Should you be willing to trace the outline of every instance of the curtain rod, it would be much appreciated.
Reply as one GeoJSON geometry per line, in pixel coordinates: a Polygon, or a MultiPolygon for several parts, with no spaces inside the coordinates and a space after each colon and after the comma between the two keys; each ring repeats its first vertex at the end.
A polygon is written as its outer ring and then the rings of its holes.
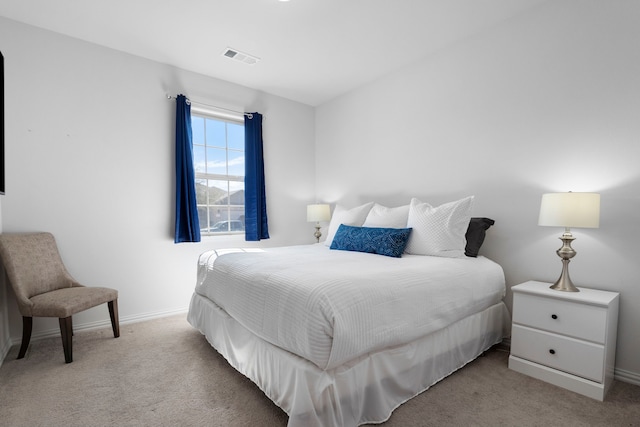
{"type": "MultiPolygon", "coordinates": [[[[191,99],[187,98],[187,103],[190,104],[194,104],[199,105],[204,107],[208,107],[231,112],[243,115],[247,115],[251,119],[253,114],[244,112],[217,106],[203,103],[190,100],[191,99]]],[[[167,94],[167,99],[171,100],[175,100],[178,98],[167,94]]]]}

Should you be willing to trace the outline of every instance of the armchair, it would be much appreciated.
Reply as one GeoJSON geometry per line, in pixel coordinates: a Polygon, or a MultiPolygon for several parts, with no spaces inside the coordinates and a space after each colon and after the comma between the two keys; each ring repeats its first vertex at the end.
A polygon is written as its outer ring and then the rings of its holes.
{"type": "Polygon", "coordinates": [[[14,233],[16,234],[0,234],[0,255],[3,261],[9,281],[14,291],[23,321],[22,342],[17,359],[21,359],[25,356],[31,337],[33,317],[58,317],[66,363],[71,363],[73,359],[72,350],[72,338],[73,334],[72,315],[104,303],[108,306],[114,337],[120,337],[117,301],[118,290],[101,287],[86,287],[74,280],[67,271],[62,261],[53,235],[49,233],[14,233]]]}

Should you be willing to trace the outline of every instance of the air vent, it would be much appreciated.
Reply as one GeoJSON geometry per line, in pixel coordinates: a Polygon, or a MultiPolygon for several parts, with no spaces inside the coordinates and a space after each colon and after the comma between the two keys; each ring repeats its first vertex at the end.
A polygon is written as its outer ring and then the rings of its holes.
{"type": "Polygon", "coordinates": [[[223,56],[242,62],[246,64],[253,65],[259,61],[260,61],[260,58],[241,52],[235,49],[230,48],[226,48],[223,54],[223,56]]]}

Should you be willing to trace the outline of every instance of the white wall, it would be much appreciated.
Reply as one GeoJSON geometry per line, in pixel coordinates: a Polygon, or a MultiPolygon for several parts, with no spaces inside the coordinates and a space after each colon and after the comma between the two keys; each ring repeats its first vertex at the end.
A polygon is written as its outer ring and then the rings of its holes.
{"type": "MultiPolygon", "coordinates": [[[[5,232],[48,230],[55,234],[64,261],[73,276],[84,284],[118,288],[120,320],[127,321],[186,309],[195,284],[197,256],[208,249],[221,247],[289,245],[314,242],[313,227],[306,222],[306,204],[314,200],[314,113],[313,108],[274,96],[0,18],[0,49],[5,56],[6,150],[6,195],[2,197],[2,227],[5,232]],[[242,236],[206,238],[199,244],[173,244],[174,175],[173,168],[175,101],[169,101],[165,95],[183,93],[195,101],[223,107],[232,107],[263,113],[265,164],[270,240],[247,244],[242,236]]],[[[105,305],[74,316],[74,325],[78,328],[102,322],[108,325],[108,313],[105,305]]],[[[21,320],[10,291],[9,322],[13,341],[20,340],[21,320]]],[[[57,320],[35,319],[33,336],[58,329],[57,320]]]]}
{"type": "MultiPolygon", "coordinates": [[[[541,194],[549,191],[594,191],[602,193],[601,224],[600,229],[576,229],[574,247],[579,252],[570,265],[572,279],[577,285],[621,292],[616,374],[640,382],[640,319],[639,252],[637,244],[640,238],[640,65],[640,1],[569,0],[548,2],[522,16],[317,108],[316,117],[316,168],[318,200],[354,206],[372,199],[393,206],[408,203],[412,195],[437,204],[472,194],[476,196],[475,215],[493,217],[497,223],[490,231],[482,253],[504,266],[508,287],[530,279],[556,281],[562,265],[554,251],[562,245],[558,238],[563,230],[536,226],[541,194]]],[[[510,307],[512,295],[509,291],[507,301],[510,307]]]]}

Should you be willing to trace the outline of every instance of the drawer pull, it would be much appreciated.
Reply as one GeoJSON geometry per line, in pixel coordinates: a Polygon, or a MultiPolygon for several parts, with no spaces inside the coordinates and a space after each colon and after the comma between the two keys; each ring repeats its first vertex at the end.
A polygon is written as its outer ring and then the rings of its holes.
{"type": "Polygon", "coordinates": [[[551,318],[555,320],[559,318],[558,317],[556,314],[552,314],[551,317],[551,318]]]}
{"type": "Polygon", "coordinates": [[[550,349],[549,352],[550,354],[554,355],[556,353],[554,349],[550,349]]]}

